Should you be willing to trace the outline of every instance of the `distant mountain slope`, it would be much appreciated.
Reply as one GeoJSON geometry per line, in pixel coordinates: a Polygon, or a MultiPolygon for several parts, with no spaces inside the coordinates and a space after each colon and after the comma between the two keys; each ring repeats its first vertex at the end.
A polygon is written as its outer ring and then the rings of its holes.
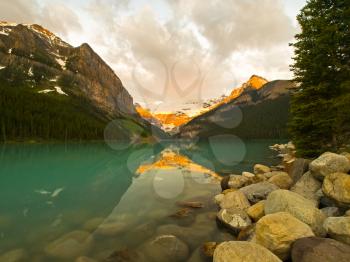
{"type": "Polygon", "coordinates": [[[152,126],[137,115],[132,98],[113,71],[92,49],[87,43],[75,48],[66,43],[49,31],[38,25],[25,25],[0,22],[0,112],[0,140],[25,139],[32,138],[55,139],[102,139],[104,128],[111,119],[121,119],[120,135],[121,139],[137,136],[148,137],[152,132],[152,126]]]}
{"type": "Polygon", "coordinates": [[[213,109],[195,118],[180,128],[178,137],[187,138],[199,137],[204,138],[215,135],[228,134],[233,134],[242,138],[280,138],[287,137],[286,125],[289,117],[289,110],[290,90],[295,87],[291,81],[283,80],[275,80],[277,81],[268,82],[258,88],[251,85],[245,85],[241,93],[235,98],[226,103],[221,104],[213,109]]]}

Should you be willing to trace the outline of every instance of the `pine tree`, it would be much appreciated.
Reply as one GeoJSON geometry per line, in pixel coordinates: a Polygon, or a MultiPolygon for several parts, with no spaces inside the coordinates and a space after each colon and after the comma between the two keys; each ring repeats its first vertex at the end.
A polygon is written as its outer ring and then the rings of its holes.
{"type": "Polygon", "coordinates": [[[291,112],[292,118],[289,125],[291,135],[300,155],[312,157],[328,150],[336,150],[350,141],[350,41],[350,0],[309,0],[297,18],[301,28],[301,33],[296,35],[296,43],[292,44],[295,49],[294,63],[292,67],[295,77],[295,81],[300,85],[298,90],[293,96],[291,104],[291,112]]]}

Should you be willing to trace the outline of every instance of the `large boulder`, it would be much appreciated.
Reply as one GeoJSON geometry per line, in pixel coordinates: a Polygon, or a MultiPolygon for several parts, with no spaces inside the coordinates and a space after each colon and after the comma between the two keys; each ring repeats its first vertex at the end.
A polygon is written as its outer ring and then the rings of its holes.
{"type": "Polygon", "coordinates": [[[322,181],[324,177],[330,174],[338,172],[343,173],[347,173],[350,169],[350,162],[348,158],[343,155],[339,155],[334,153],[326,152],[319,157],[313,161],[311,162],[309,167],[312,174],[313,175],[318,179],[322,181]]]}
{"type": "Polygon", "coordinates": [[[341,206],[350,206],[350,175],[343,173],[333,173],[326,176],[323,182],[322,189],[323,193],[328,197],[333,200],[338,204],[341,206]]]}
{"type": "Polygon", "coordinates": [[[171,262],[172,261],[176,262],[179,261],[186,261],[189,255],[189,249],[187,245],[182,241],[173,235],[160,235],[149,240],[144,244],[140,247],[140,251],[144,254],[148,261],[160,262],[167,261],[171,262]]]}
{"type": "Polygon", "coordinates": [[[246,212],[240,209],[235,208],[232,208],[228,209],[221,209],[219,213],[217,214],[217,218],[220,222],[231,230],[236,234],[237,234],[243,229],[251,225],[251,221],[249,217],[246,212]]]}
{"type": "Polygon", "coordinates": [[[324,236],[326,233],[322,225],[326,217],[321,210],[315,207],[313,202],[293,192],[286,190],[276,190],[269,195],[265,203],[265,214],[271,214],[279,212],[287,212],[311,227],[314,233],[318,236],[324,236]]]}
{"type": "Polygon", "coordinates": [[[334,239],[339,241],[350,245],[350,217],[328,217],[324,222],[324,227],[326,230],[329,236],[334,239]]]}
{"type": "Polygon", "coordinates": [[[231,192],[225,194],[221,202],[220,201],[220,206],[222,209],[237,208],[245,210],[246,209],[250,206],[250,204],[245,195],[245,194],[238,190],[231,192]]]}
{"type": "Polygon", "coordinates": [[[50,256],[68,260],[69,259],[75,258],[86,253],[89,249],[91,245],[93,240],[89,232],[82,231],[74,231],[64,235],[56,240],[48,244],[45,249],[46,254],[50,256]]]}
{"type": "Polygon", "coordinates": [[[257,221],[262,217],[265,215],[264,209],[265,205],[265,200],[263,200],[259,202],[250,207],[246,210],[247,213],[251,219],[256,222],[257,221]]]}
{"type": "Polygon", "coordinates": [[[259,174],[263,174],[271,171],[270,167],[263,165],[259,164],[255,164],[253,170],[254,168],[254,174],[258,175],[259,174]]]}
{"type": "Polygon", "coordinates": [[[281,260],[267,249],[260,245],[251,242],[237,241],[232,241],[228,242],[224,242],[217,246],[214,252],[213,262],[258,262],[256,261],[263,262],[280,262],[281,260]]]}
{"type": "Polygon", "coordinates": [[[268,183],[269,182],[276,185],[277,186],[282,189],[289,189],[292,185],[293,181],[289,175],[285,172],[277,172],[279,173],[275,175],[268,179],[268,183]]]}
{"type": "Polygon", "coordinates": [[[257,222],[256,227],[256,234],[255,239],[256,243],[261,245],[265,247],[271,251],[283,260],[287,259],[289,256],[292,243],[298,239],[305,237],[314,236],[314,234],[310,227],[306,224],[297,219],[289,213],[284,212],[274,213],[275,214],[266,215],[257,222]]]}
{"type": "Polygon", "coordinates": [[[306,172],[295,184],[291,189],[291,191],[296,193],[304,197],[305,198],[310,200],[314,202],[316,207],[317,206],[320,200],[320,196],[316,193],[321,187],[322,185],[323,184],[312,175],[311,176],[311,172],[306,172]]]}
{"type": "Polygon", "coordinates": [[[256,203],[262,200],[266,199],[267,196],[272,192],[279,189],[277,186],[271,183],[267,182],[261,182],[259,183],[250,185],[239,189],[246,197],[250,202],[255,204],[256,203]]]}
{"type": "Polygon", "coordinates": [[[291,256],[293,262],[319,262],[323,261],[328,262],[346,262],[350,261],[350,246],[329,238],[307,237],[309,238],[302,238],[297,240],[293,243],[292,248],[291,256]]]}

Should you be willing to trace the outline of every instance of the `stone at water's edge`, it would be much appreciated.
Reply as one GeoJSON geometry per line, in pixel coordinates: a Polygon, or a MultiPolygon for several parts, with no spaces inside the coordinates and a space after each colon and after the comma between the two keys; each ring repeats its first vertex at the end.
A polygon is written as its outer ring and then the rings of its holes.
{"type": "Polygon", "coordinates": [[[320,195],[317,194],[317,192],[321,187],[322,185],[323,184],[312,175],[311,176],[311,172],[306,172],[295,184],[290,190],[304,197],[305,198],[310,200],[314,202],[315,206],[318,206],[320,199],[320,195]]]}
{"type": "Polygon", "coordinates": [[[228,188],[237,189],[238,189],[247,185],[250,183],[250,178],[244,177],[246,176],[234,175],[230,175],[229,178],[228,184],[228,188]]]}
{"type": "Polygon", "coordinates": [[[233,231],[233,233],[237,235],[241,229],[243,229],[250,225],[251,225],[251,221],[249,217],[245,211],[241,209],[235,208],[232,208],[228,209],[221,209],[219,213],[217,215],[217,219],[225,226],[233,231]]]}
{"type": "Polygon", "coordinates": [[[269,182],[276,185],[277,186],[282,189],[289,189],[292,185],[293,181],[288,174],[289,173],[283,172],[279,172],[279,174],[277,174],[268,179],[268,183],[269,182]]]}
{"type": "Polygon", "coordinates": [[[311,162],[309,167],[312,174],[316,178],[322,181],[324,177],[330,174],[338,172],[343,173],[347,173],[350,169],[350,162],[348,158],[342,155],[339,155],[334,153],[326,152],[313,161],[311,162]]]}
{"type": "Polygon", "coordinates": [[[214,252],[213,262],[258,262],[256,261],[263,262],[281,262],[281,260],[267,249],[261,246],[254,243],[241,241],[232,241],[228,242],[224,242],[217,246],[214,252]]]}
{"type": "Polygon", "coordinates": [[[247,213],[251,219],[252,218],[255,222],[257,221],[262,217],[265,215],[264,209],[265,205],[265,200],[263,200],[255,204],[247,209],[247,213]]]}
{"type": "Polygon", "coordinates": [[[329,236],[334,239],[344,243],[350,245],[350,217],[328,217],[324,222],[324,228],[326,229],[329,236]]]}
{"type": "Polygon", "coordinates": [[[291,251],[292,262],[323,262],[321,261],[330,262],[346,262],[350,261],[350,246],[329,238],[307,237],[309,238],[302,238],[295,241],[292,246],[292,253],[291,251]]]}
{"type": "Polygon", "coordinates": [[[224,195],[224,196],[220,204],[220,207],[223,209],[236,208],[244,210],[248,208],[250,206],[249,202],[246,197],[241,191],[237,190],[237,191],[230,192],[224,195]]]}
{"type": "Polygon", "coordinates": [[[254,204],[262,200],[266,199],[267,196],[272,192],[279,189],[277,186],[271,183],[267,182],[262,182],[254,184],[239,189],[239,191],[243,192],[243,193],[250,202],[254,204]]]}
{"type": "Polygon", "coordinates": [[[271,214],[279,212],[287,212],[311,227],[314,233],[318,236],[324,236],[326,233],[322,225],[326,217],[321,210],[315,207],[315,204],[311,201],[293,192],[286,190],[276,190],[269,195],[265,203],[265,214],[271,214]]]}
{"type": "Polygon", "coordinates": [[[270,167],[263,165],[259,164],[255,164],[253,170],[254,168],[254,174],[259,175],[257,174],[262,174],[267,173],[271,171],[270,167]]]}
{"type": "Polygon", "coordinates": [[[323,193],[328,197],[335,201],[341,206],[346,206],[350,207],[350,175],[343,173],[333,173],[326,176],[323,182],[322,189],[323,193]]]}
{"type": "Polygon", "coordinates": [[[287,259],[290,254],[291,244],[297,239],[305,237],[314,236],[314,234],[309,226],[288,213],[284,212],[280,212],[273,214],[267,215],[262,218],[257,222],[256,227],[256,233],[255,242],[265,247],[271,251],[276,255],[283,260],[287,259]]]}

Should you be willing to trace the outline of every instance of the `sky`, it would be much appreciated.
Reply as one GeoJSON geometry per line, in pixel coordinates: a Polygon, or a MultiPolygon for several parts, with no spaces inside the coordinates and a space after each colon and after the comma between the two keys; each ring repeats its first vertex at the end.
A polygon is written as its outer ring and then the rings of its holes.
{"type": "Polygon", "coordinates": [[[159,111],[178,108],[187,103],[202,101],[229,93],[248,79],[253,74],[259,75],[269,80],[293,78],[288,66],[292,63],[293,50],[289,45],[294,39],[294,35],[299,32],[296,16],[307,0],[134,0],[0,0],[0,20],[21,23],[39,23],[75,47],[87,42],[114,70],[136,102],[154,110],[159,111]]]}

